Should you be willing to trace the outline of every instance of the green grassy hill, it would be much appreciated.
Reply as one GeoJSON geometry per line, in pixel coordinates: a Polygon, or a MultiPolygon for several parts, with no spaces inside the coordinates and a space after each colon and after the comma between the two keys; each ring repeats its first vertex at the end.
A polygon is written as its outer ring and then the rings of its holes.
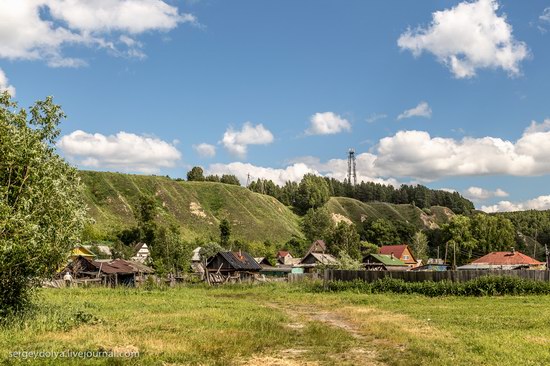
{"type": "MultiPolygon", "coordinates": [[[[199,238],[217,238],[219,234],[219,222],[225,217],[232,223],[232,238],[250,241],[262,242],[269,240],[279,243],[288,241],[293,235],[301,236],[299,225],[300,217],[273,197],[252,192],[244,187],[210,182],[196,182],[176,181],[166,177],[87,171],[80,172],[84,184],[86,201],[90,209],[89,214],[95,221],[94,229],[101,233],[107,234],[135,225],[134,210],[141,194],[151,195],[156,199],[159,209],[158,222],[167,225],[175,224],[180,227],[183,237],[188,240],[199,238]]],[[[395,221],[406,221],[420,228],[435,228],[453,215],[452,211],[443,207],[434,207],[427,213],[420,209],[409,204],[399,205],[378,202],[364,203],[350,198],[332,197],[327,205],[335,221],[343,220],[359,224],[366,219],[386,218],[395,221]]]]}
{"type": "Polygon", "coordinates": [[[86,201],[90,209],[90,214],[96,221],[95,228],[101,232],[109,233],[122,228],[127,228],[135,225],[134,210],[141,194],[154,195],[160,209],[157,219],[158,223],[179,225],[184,239],[219,237],[219,222],[225,217],[232,223],[232,238],[250,241],[261,241],[270,240],[278,242],[286,241],[294,235],[301,236],[298,217],[288,208],[272,197],[252,192],[244,187],[210,182],[191,182],[175,181],[166,177],[135,175],[102,172],[82,171],[81,175],[85,188],[86,201]]]}
{"type": "Polygon", "coordinates": [[[450,209],[443,207],[435,206],[430,209],[425,211],[409,204],[403,204],[399,205],[380,202],[373,202],[365,203],[354,199],[342,197],[332,197],[328,203],[328,210],[333,213],[333,218],[338,221],[344,217],[356,224],[360,224],[362,221],[374,219],[385,218],[394,221],[401,221],[408,222],[414,225],[419,229],[430,228],[437,228],[455,214],[450,209]]]}

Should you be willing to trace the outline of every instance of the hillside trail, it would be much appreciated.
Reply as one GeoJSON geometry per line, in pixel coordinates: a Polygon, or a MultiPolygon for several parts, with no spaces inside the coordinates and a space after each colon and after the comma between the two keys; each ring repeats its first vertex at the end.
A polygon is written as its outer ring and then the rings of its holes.
{"type": "Polygon", "coordinates": [[[383,366],[387,364],[376,360],[380,357],[374,349],[374,344],[368,340],[359,327],[346,319],[339,313],[325,309],[321,309],[311,304],[290,304],[278,302],[270,302],[264,306],[275,310],[282,311],[287,315],[288,321],[285,326],[294,331],[300,332],[307,327],[308,323],[313,322],[318,322],[344,331],[356,341],[354,346],[348,349],[343,353],[336,352],[329,355],[330,360],[318,361],[305,360],[305,355],[308,351],[307,347],[295,349],[286,349],[279,352],[275,355],[271,355],[267,356],[259,355],[247,360],[243,364],[255,366],[257,365],[276,366],[291,366],[348,365],[383,366]]]}

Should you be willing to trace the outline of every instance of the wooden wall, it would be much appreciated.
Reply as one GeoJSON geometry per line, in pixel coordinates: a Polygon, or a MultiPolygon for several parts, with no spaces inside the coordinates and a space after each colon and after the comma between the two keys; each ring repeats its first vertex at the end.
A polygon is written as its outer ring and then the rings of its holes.
{"type": "Polygon", "coordinates": [[[436,281],[448,280],[455,282],[463,282],[483,276],[511,276],[540,281],[550,281],[550,271],[542,270],[460,270],[440,272],[402,271],[376,271],[354,270],[340,270],[326,269],[324,272],[324,280],[329,281],[352,281],[357,279],[369,282],[373,282],[379,279],[386,277],[401,279],[407,282],[436,281]]]}

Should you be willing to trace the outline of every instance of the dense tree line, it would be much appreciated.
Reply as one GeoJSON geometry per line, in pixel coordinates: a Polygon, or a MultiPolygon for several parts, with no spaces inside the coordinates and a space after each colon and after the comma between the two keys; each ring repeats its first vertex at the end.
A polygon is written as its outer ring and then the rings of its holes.
{"type": "MultiPolygon", "coordinates": [[[[403,185],[398,188],[388,185],[370,182],[362,182],[356,186],[327,177],[321,178],[326,184],[321,184],[319,180],[314,183],[310,173],[304,177],[300,184],[293,182],[287,182],[283,187],[276,185],[273,181],[259,179],[251,183],[248,188],[252,191],[273,196],[285,205],[297,207],[304,210],[302,191],[300,188],[305,179],[310,186],[315,184],[323,190],[328,188],[328,195],[332,197],[347,197],[356,199],[363,202],[370,202],[374,201],[398,204],[413,204],[420,208],[428,208],[432,206],[441,206],[449,208],[457,214],[470,214],[474,209],[473,203],[456,192],[450,192],[439,190],[433,190],[421,185],[403,185]]],[[[311,187],[309,191],[315,191],[311,187]]]]}

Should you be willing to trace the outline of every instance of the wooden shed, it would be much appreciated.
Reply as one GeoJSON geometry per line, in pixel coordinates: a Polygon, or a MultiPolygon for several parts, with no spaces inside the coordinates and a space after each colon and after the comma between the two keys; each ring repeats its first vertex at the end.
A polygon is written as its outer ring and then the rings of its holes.
{"type": "Polygon", "coordinates": [[[238,252],[219,252],[208,260],[206,265],[207,269],[209,283],[239,282],[245,280],[253,280],[259,273],[262,268],[252,256],[245,252],[240,251],[238,252]]]}

